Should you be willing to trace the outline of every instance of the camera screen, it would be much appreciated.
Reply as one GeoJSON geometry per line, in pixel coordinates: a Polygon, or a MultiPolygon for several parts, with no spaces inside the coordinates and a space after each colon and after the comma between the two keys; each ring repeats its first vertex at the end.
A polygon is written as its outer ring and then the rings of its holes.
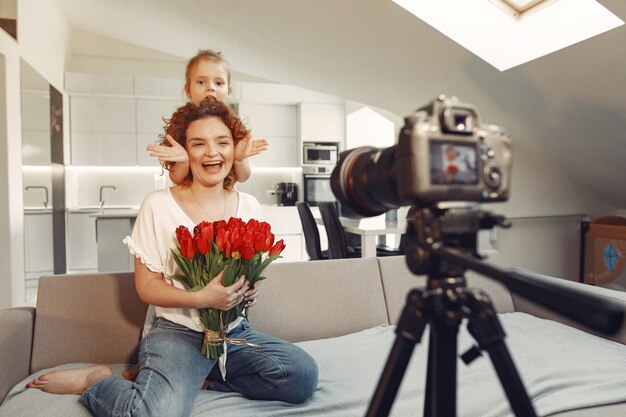
{"type": "Polygon", "coordinates": [[[474,185],[478,183],[477,163],[477,154],[475,145],[455,142],[435,141],[429,142],[429,158],[430,166],[431,184],[472,184],[474,185]]]}

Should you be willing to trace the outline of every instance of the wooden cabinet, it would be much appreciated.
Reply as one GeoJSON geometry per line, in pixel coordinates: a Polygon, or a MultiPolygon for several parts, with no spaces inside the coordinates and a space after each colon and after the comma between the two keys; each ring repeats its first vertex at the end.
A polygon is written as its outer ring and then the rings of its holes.
{"type": "Polygon", "coordinates": [[[345,113],[345,106],[341,104],[311,103],[300,103],[300,137],[303,142],[327,142],[344,144],[346,132],[345,113]]]}
{"type": "Polygon", "coordinates": [[[297,105],[279,104],[265,104],[239,103],[238,110],[239,115],[251,131],[253,138],[264,138],[269,142],[270,150],[250,159],[250,167],[299,167],[298,109],[297,105]]]}

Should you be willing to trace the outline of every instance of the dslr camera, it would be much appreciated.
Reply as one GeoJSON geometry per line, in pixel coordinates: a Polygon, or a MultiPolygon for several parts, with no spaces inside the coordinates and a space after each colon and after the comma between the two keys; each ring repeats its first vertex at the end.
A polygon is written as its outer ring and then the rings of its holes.
{"type": "Polygon", "coordinates": [[[426,207],[445,201],[493,202],[506,201],[509,195],[512,160],[511,140],[503,128],[493,125],[480,125],[478,112],[472,105],[461,103],[455,98],[441,96],[407,116],[396,145],[387,148],[361,147],[342,152],[338,163],[331,175],[331,187],[334,194],[342,205],[342,214],[352,217],[368,217],[382,214],[390,209],[406,205],[426,207]]]}

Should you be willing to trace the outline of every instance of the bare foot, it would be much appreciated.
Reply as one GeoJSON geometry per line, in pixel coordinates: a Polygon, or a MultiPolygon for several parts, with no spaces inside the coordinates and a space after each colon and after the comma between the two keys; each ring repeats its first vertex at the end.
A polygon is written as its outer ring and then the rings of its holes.
{"type": "Polygon", "coordinates": [[[107,365],[96,365],[85,368],[80,368],[64,370],[52,371],[46,374],[40,376],[27,385],[27,388],[35,388],[47,392],[57,394],[81,394],[88,388],[102,378],[108,376],[112,375],[112,371],[107,365]]]}

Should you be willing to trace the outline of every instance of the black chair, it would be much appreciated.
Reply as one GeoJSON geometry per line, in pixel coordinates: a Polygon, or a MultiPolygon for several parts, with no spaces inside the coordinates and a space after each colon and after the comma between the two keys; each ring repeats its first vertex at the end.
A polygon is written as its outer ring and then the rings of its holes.
{"type": "Polygon", "coordinates": [[[308,203],[304,202],[298,202],[296,205],[302,225],[306,246],[306,250],[311,260],[319,260],[328,259],[328,251],[322,251],[318,228],[308,203]]]}
{"type": "MultiPolygon", "coordinates": [[[[347,243],[346,233],[341,224],[336,204],[331,202],[324,202],[318,204],[328,237],[329,255],[330,259],[352,258],[361,257],[361,253],[360,249],[349,247],[347,243]]],[[[404,255],[403,251],[378,247],[376,251],[376,256],[391,256],[404,255]]]]}

